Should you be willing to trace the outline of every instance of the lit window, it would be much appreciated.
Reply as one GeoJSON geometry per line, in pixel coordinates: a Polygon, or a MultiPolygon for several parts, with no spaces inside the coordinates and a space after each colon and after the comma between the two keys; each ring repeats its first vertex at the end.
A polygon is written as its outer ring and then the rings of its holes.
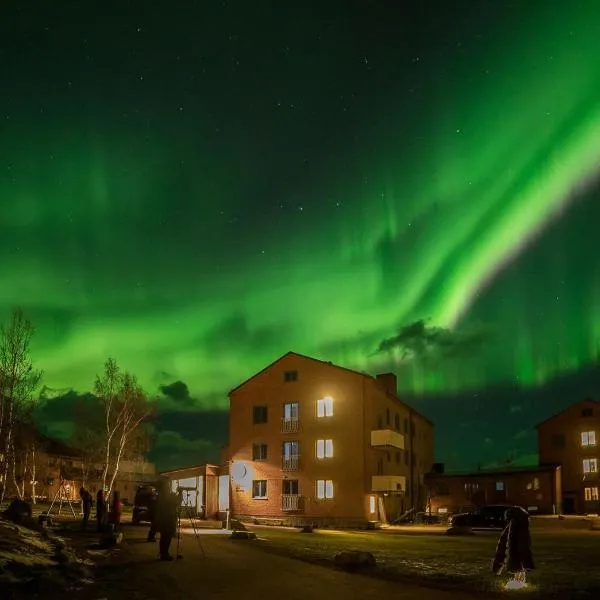
{"type": "Polygon", "coordinates": [[[297,420],[299,417],[299,404],[296,402],[292,402],[284,404],[284,408],[283,412],[284,414],[283,418],[287,421],[297,420]]]}
{"type": "Polygon", "coordinates": [[[252,483],[252,497],[255,499],[267,499],[267,480],[254,480],[252,483]]]}
{"type": "Polygon", "coordinates": [[[376,510],[376,500],[375,496],[370,496],[369,500],[370,512],[371,514],[375,514],[376,510]]]}
{"type": "Polygon", "coordinates": [[[333,398],[329,397],[322,398],[317,401],[317,417],[329,417],[333,416],[333,398]]]}
{"type": "Polygon", "coordinates": [[[503,491],[505,490],[505,486],[503,481],[497,481],[496,484],[496,491],[503,491]]]}
{"type": "Polygon", "coordinates": [[[598,487],[588,487],[584,488],[584,493],[585,501],[598,501],[599,499],[599,491],[598,487]]]}
{"type": "Polygon", "coordinates": [[[333,498],[333,480],[317,480],[317,499],[329,499],[333,498]]]}
{"type": "Polygon", "coordinates": [[[596,442],[595,431],[586,431],[581,433],[581,445],[585,447],[590,446],[595,446],[596,442]]]}
{"type": "Polygon", "coordinates": [[[584,459],[583,462],[583,472],[586,473],[597,473],[597,467],[598,467],[596,458],[592,458],[590,459],[584,459]]]}
{"type": "Polygon", "coordinates": [[[538,479],[537,477],[533,479],[533,489],[535,490],[539,490],[539,477],[538,479]]]}
{"type": "Polygon", "coordinates": [[[329,458],[333,457],[333,441],[330,439],[326,440],[317,440],[316,447],[316,454],[318,459],[329,458]]]}

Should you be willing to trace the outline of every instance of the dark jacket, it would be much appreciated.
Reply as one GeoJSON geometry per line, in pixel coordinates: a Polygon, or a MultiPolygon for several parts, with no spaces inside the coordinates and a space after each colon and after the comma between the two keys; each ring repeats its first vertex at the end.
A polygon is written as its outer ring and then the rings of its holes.
{"type": "Polygon", "coordinates": [[[174,535],[177,528],[179,501],[178,495],[168,492],[159,493],[155,507],[155,519],[156,529],[163,535],[174,535]]]}
{"type": "Polygon", "coordinates": [[[513,507],[507,510],[506,515],[507,525],[503,531],[498,542],[494,559],[492,565],[492,572],[499,573],[504,566],[509,573],[516,573],[525,570],[531,570],[535,568],[531,549],[531,541],[529,527],[529,516],[527,512],[519,507],[513,507]]]}

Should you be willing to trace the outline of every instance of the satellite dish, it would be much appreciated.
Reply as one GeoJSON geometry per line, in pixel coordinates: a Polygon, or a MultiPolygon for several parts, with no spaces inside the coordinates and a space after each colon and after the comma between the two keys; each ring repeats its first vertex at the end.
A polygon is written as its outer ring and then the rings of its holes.
{"type": "Polygon", "coordinates": [[[247,474],[247,468],[244,463],[240,462],[236,462],[231,465],[231,475],[234,480],[237,481],[244,479],[247,474]]]}

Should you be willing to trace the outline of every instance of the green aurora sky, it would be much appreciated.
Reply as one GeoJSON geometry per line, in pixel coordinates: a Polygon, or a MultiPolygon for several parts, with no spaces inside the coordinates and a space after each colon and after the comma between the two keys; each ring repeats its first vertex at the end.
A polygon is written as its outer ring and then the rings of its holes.
{"type": "Polygon", "coordinates": [[[260,3],[228,2],[165,13],[159,7],[113,17],[71,8],[33,16],[14,11],[0,26],[0,57],[6,69],[0,102],[0,312],[21,305],[37,326],[34,355],[49,388],[88,391],[108,355],[136,374],[150,392],[178,380],[186,382],[197,409],[225,409],[229,389],[290,349],[367,372],[396,371],[401,392],[411,397],[447,395],[460,399],[504,384],[531,391],[598,364],[600,345],[600,268],[596,259],[600,203],[600,2],[428,2],[418,14],[393,3],[260,3]],[[392,341],[390,351],[378,352],[379,344],[420,319],[445,331],[449,351],[406,352],[392,341]]]}

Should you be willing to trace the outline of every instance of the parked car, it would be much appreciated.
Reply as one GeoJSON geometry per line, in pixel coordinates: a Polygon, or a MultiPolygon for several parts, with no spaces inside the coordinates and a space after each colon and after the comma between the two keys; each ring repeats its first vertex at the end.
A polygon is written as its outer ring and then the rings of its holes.
{"type": "Polygon", "coordinates": [[[149,522],[150,518],[149,509],[150,501],[157,492],[156,486],[151,485],[141,485],[137,487],[132,514],[132,523],[136,525],[142,522],[149,522]]]}
{"type": "Polygon", "coordinates": [[[506,525],[505,512],[514,505],[505,504],[507,505],[493,505],[483,506],[468,512],[455,514],[450,517],[449,524],[452,527],[466,527],[486,529],[503,529],[506,525]]]}

